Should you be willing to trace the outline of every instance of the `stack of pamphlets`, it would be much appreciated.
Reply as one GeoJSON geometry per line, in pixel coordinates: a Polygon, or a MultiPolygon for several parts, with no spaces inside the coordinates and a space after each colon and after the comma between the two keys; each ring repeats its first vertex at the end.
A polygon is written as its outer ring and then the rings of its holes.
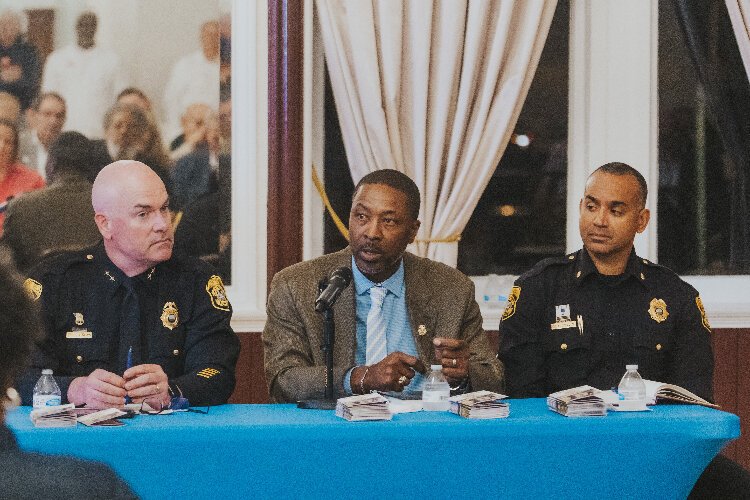
{"type": "Polygon", "coordinates": [[[30,417],[35,427],[44,427],[48,428],[57,427],[68,427],[76,425],[76,415],[74,411],[76,405],[72,404],[60,405],[36,408],[31,411],[30,417]]]}
{"type": "Polygon", "coordinates": [[[485,419],[504,418],[508,417],[510,410],[509,404],[500,401],[508,396],[489,391],[482,390],[455,396],[448,399],[451,403],[450,410],[451,412],[466,418],[477,419],[485,419]]]}
{"type": "Polygon", "coordinates": [[[125,424],[115,419],[126,414],[126,412],[115,408],[109,408],[78,416],[78,421],[87,426],[102,425],[110,425],[114,426],[121,425],[125,424]]]}
{"type": "Polygon", "coordinates": [[[392,420],[392,414],[389,408],[387,399],[382,395],[378,393],[372,393],[368,394],[358,395],[338,399],[336,409],[336,415],[347,420],[353,421],[372,420],[392,420]]]}
{"type": "Polygon", "coordinates": [[[565,416],[573,417],[576,416],[606,416],[607,412],[607,407],[602,397],[599,396],[600,390],[590,386],[585,385],[549,394],[547,401],[547,405],[549,409],[565,416]]]}

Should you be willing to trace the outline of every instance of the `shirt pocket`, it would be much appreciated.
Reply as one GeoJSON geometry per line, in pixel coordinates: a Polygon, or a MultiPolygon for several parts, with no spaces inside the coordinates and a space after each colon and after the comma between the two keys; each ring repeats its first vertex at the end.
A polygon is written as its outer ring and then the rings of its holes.
{"type": "Polygon", "coordinates": [[[581,334],[579,328],[577,327],[564,328],[547,331],[547,338],[544,344],[547,352],[551,354],[571,355],[584,353],[591,350],[591,339],[590,335],[581,334]]]}
{"type": "Polygon", "coordinates": [[[184,359],[185,335],[184,326],[180,325],[171,330],[166,328],[159,328],[150,336],[149,357],[149,362],[160,365],[164,371],[169,377],[173,377],[182,374],[182,367],[184,363],[184,359]]]}
{"type": "Polygon", "coordinates": [[[75,376],[86,376],[99,367],[108,371],[112,370],[110,363],[111,352],[109,344],[103,339],[99,339],[98,339],[95,333],[91,338],[65,338],[67,364],[70,366],[70,375],[75,376]]]}
{"type": "Polygon", "coordinates": [[[632,349],[636,352],[637,356],[645,362],[644,364],[648,364],[662,361],[671,348],[671,341],[668,330],[663,328],[651,328],[653,329],[639,330],[632,335],[632,349]]]}

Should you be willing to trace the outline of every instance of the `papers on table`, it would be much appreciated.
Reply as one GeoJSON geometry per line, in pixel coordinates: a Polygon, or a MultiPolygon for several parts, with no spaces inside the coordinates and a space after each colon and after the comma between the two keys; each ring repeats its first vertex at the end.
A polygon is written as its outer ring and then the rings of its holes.
{"type": "Polygon", "coordinates": [[[375,420],[392,420],[392,414],[389,408],[387,399],[379,393],[371,393],[369,394],[358,395],[338,399],[336,409],[336,416],[352,421],[375,420]]]}
{"type": "Polygon", "coordinates": [[[451,402],[450,411],[451,412],[466,418],[477,419],[484,419],[507,418],[510,412],[509,404],[500,401],[508,396],[489,391],[483,390],[450,397],[449,400],[451,402]]]}
{"type": "Polygon", "coordinates": [[[59,405],[32,409],[30,417],[35,427],[44,427],[48,428],[59,427],[68,427],[76,425],[76,415],[74,411],[75,407],[72,403],[63,405],[59,405]]]}
{"type": "Polygon", "coordinates": [[[582,416],[606,416],[607,412],[607,406],[604,401],[599,395],[602,391],[588,385],[584,385],[550,394],[547,399],[547,405],[549,409],[565,416],[573,417],[582,416]]]}
{"type": "Polygon", "coordinates": [[[114,422],[113,420],[127,413],[115,408],[110,408],[83,415],[78,417],[78,421],[87,426],[100,425],[121,425],[123,422],[114,422]]]}

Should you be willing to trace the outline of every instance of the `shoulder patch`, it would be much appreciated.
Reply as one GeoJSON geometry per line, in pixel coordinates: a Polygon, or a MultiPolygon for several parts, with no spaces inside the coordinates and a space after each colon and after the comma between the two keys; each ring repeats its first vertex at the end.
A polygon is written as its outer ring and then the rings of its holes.
{"type": "Polygon", "coordinates": [[[513,286],[509,295],[507,304],[502,316],[501,321],[504,321],[509,318],[515,313],[516,309],[516,304],[519,297],[520,297],[521,287],[517,286],[513,286]]]}
{"type": "Polygon", "coordinates": [[[701,315],[702,324],[710,334],[711,328],[709,323],[707,317],[702,301],[699,295],[695,297],[695,301],[701,315]]]}
{"type": "Polygon", "coordinates": [[[30,298],[34,301],[38,300],[41,296],[43,289],[42,284],[35,280],[27,277],[23,284],[25,289],[30,298]]]}
{"type": "Polygon", "coordinates": [[[221,278],[217,275],[212,275],[209,279],[206,285],[206,291],[209,295],[213,307],[219,310],[226,311],[230,311],[230,304],[221,278]]]}

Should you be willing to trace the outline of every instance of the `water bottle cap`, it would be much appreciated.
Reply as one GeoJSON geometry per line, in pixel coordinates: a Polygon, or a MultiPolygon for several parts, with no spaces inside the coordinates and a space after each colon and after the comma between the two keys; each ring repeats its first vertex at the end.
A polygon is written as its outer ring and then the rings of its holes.
{"type": "Polygon", "coordinates": [[[634,364],[628,364],[630,365],[626,365],[626,370],[636,370],[638,369],[638,365],[634,364]]]}
{"type": "Polygon", "coordinates": [[[42,375],[51,375],[53,374],[53,370],[51,369],[43,369],[42,371],[42,375]]]}
{"type": "Polygon", "coordinates": [[[431,370],[435,371],[442,370],[442,365],[438,364],[436,365],[431,365],[431,370]]]}

